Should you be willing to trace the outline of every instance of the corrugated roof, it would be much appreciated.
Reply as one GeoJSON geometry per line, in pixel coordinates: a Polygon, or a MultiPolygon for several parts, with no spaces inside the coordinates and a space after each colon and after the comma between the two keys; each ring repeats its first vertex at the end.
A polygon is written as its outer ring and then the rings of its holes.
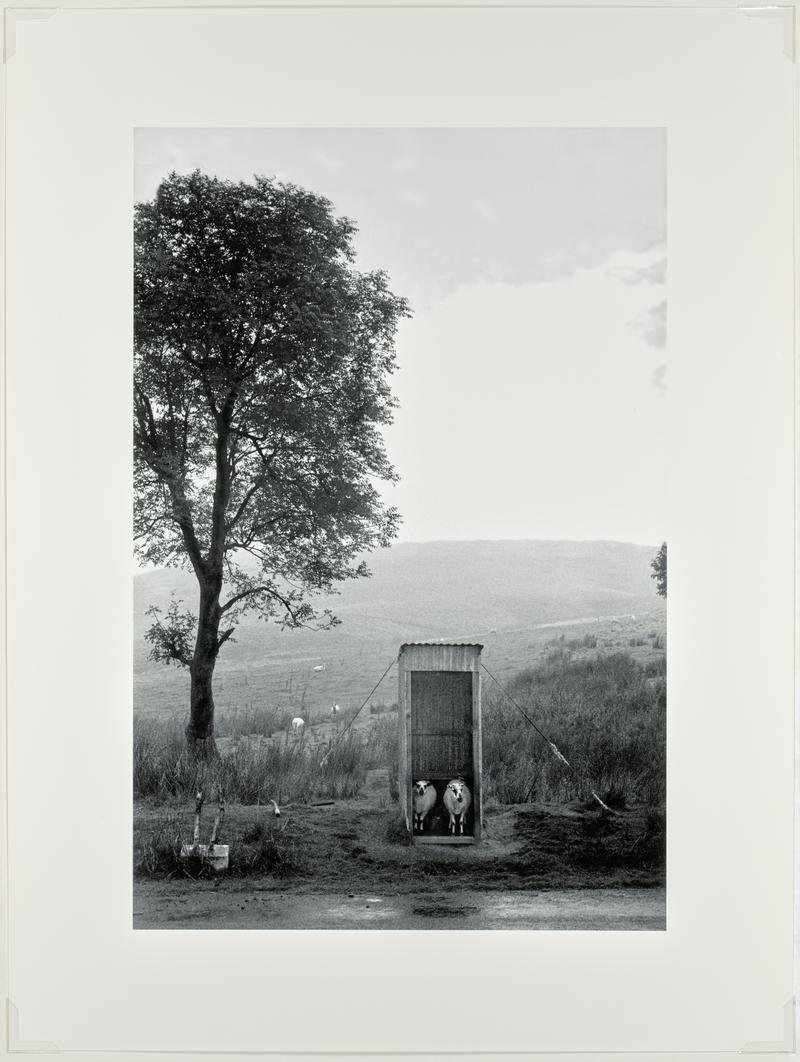
{"type": "Polygon", "coordinates": [[[469,647],[483,649],[484,647],[483,643],[460,642],[447,641],[443,639],[441,640],[434,640],[418,641],[403,643],[400,648],[419,646],[444,647],[469,647]]]}

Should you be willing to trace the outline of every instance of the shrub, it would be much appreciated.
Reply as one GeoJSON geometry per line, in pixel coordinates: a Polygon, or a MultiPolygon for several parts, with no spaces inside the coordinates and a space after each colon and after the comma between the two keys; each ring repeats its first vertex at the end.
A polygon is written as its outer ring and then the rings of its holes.
{"type": "Polygon", "coordinates": [[[166,816],[152,831],[143,837],[134,838],[134,877],[163,878],[170,877],[181,871],[182,865],[180,858],[181,847],[184,839],[181,835],[181,824],[178,816],[166,816]]]}
{"type": "Polygon", "coordinates": [[[591,658],[574,659],[558,651],[549,653],[541,666],[521,673],[508,685],[508,691],[566,758],[576,771],[576,775],[560,764],[548,746],[499,690],[493,688],[485,700],[483,733],[484,795],[501,803],[556,802],[591,799],[589,788],[608,795],[613,807],[662,803],[665,796],[665,685],[649,678],[647,669],[626,653],[600,653],[591,658]]]}
{"type": "Polygon", "coordinates": [[[242,834],[240,842],[232,846],[230,856],[229,874],[240,876],[268,874],[279,878],[292,877],[304,872],[305,866],[300,847],[289,823],[278,826],[255,820],[242,834]]]}
{"type": "Polygon", "coordinates": [[[566,643],[566,647],[571,650],[589,649],[593,649],[597,647],[598,641],[597,636],[592,634],[587,634],[581,638],[569,639],[566,643]]]}
{"type": "Polygon", "coordinates": [[[645,665],[645,675],[649,678],[659,678],[666,679],[666,656],[663,653],[655,658],[647,661],[645,665]]]}
{"type": "MultiPolygon", "coordinates": [[[[239,877],[251,875],[270,875],[283,878],[303,873],[306,869],[295,828],[287,821],[279,825],[254,819],[237,837],[223,836],[221,843],[230,844],[229,866],[225,874],[239,877]]],[[[201,863],[200,859],[180,859],[181,845],[188,840],[182,833],[180,820],[176,816],[166,818],[152,830],[134,838],[134,877],[149,879],[164,879],[177,877],[212,878],[219,875],[212,868],[201,863]]]]}
{"type": "Polygon", "coordinates": [[[382,715],[397,709],[397,702],[389,705],[383,702],[378,703],[374,703],[370,705],[369,710],[370,715],[382,715]]]}

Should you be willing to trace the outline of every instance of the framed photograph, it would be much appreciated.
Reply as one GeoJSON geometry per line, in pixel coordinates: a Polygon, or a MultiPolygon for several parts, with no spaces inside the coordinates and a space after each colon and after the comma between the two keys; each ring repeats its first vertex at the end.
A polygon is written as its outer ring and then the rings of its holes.
{"type": "Polygon", "coordinates": [[[795,7],[373,3],[18,7],[4,9],[6,513],[6,1054],[97,1056],[442,1057],[788,1056],[795,1054],[796,136],[795,7]]]}

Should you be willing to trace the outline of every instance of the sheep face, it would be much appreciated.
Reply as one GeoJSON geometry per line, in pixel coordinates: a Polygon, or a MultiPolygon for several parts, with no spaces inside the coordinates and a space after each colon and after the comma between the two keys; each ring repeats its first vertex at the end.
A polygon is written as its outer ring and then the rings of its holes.
{"type": "Polygon", "coordinates": [[[430,782],[423,780],[414,783],[413,790],[414,825],[420,831],[424,830],[425,818],[434,806],[437,798],[436,789],[430,782]]]}
{"type": "Polygon", "coordinates": [[[449,782],[444,792],[444,803],[449,814],[451,835],[460,832],[463,836],[464,830],[464,823],[472,801],[470,789],[462,779],[454,779],[449,782]]]}

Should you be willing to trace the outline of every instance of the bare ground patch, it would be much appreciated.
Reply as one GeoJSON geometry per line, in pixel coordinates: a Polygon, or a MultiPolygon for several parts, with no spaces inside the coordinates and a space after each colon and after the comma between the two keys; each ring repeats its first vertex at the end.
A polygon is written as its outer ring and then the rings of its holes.
{"type": "MultiPolygon", "coordinates": [[[[484,812],[484,844],[460,847],[410,845],[395,804],[387,795],[384,772],[374,771],[361,797],[322,806],[301,805],[286,807],[278,820],[269,806],[228,805],[220,842],[231,845],[231,869],[222,879],[208,885],[234,896],[241,890],[283,891],[348,896],[367,893],[377,896],[421,895],[452,888],[466,891],[576,889],[663,886],[665,874],[664,810],[633,807],[612,816],[580,807],[531,804],[491,807],[484,812]]],[[[159,804],[139,800],[134,810],[134,876],[137,881],[161,881],[176,899],[196,888],[177,858],[176,847],[191,838],[193,809],[185,803],[159,804]]]]}

